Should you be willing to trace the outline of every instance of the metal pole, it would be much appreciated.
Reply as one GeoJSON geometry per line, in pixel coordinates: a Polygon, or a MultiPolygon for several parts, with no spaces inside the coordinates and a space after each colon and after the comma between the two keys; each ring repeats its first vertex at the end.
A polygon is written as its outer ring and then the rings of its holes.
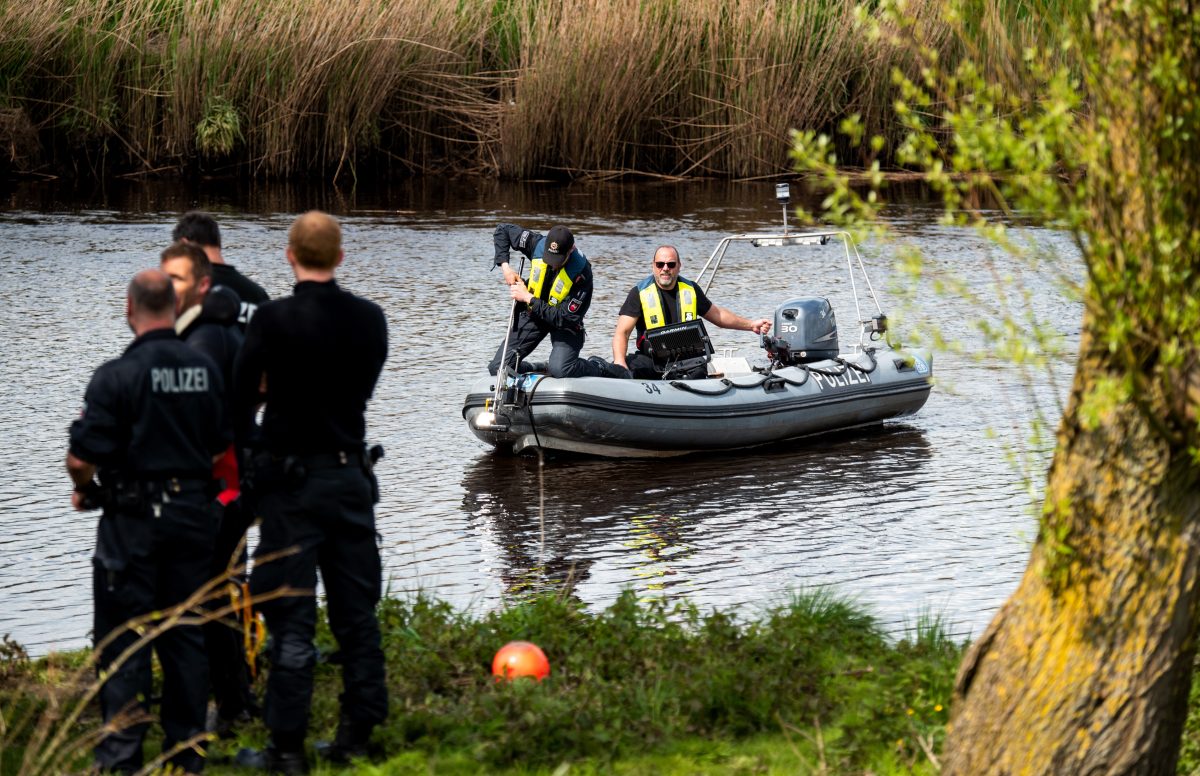
{"type": "MultiPolygon", "coordinates": [[[[511,308],[503,346],[501,362],[497,374],[497,379],[493,401],[493,412],[498,410],[500,397],[507,375],[507,359],[508,347],[517,309],[518,303],[514,298],[511,308]]],[[[522,252],[522,257],[518,274],[519,280],[523,271],[525,256],[522,252]]]]}

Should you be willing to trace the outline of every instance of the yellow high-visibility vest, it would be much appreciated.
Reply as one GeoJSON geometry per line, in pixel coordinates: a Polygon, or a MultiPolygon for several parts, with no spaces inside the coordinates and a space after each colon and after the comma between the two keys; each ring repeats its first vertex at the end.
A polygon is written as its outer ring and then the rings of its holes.
{"type": "MultiPolygon", "coordinates": [[[[644,280],[639,294],[643,318],[647,330],[661,327],[665,325],[666,321],[662,305],[662,297],[657,285],[651,276],[647,285],[644,280]]],[[[690,282],[678,277],[677,281],[680,321],[688,321],[697,319],[697,296],[695,288],[690,282]]]]}
{"type": "MultiPolygon", "coordinates": [[[[558,272],[551,289],[547,302],[551,307],[556,306],[566,298],[573,284],[573,280],[567,271],[567,266],[572,262],[566,262],[558,272]]],[[[534,296],[540,298],[543,286],[549,267],[542,259],[533,259],[528,289],[534,296]]]]}

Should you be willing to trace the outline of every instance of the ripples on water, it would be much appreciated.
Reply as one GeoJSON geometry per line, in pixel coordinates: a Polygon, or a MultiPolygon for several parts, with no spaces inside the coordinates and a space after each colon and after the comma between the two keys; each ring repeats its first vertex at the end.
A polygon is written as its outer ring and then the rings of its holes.
{"type": "MultiPolygon", "coordinates": [[[[72,512],[64,466],[66,434],[92,370],[127,345],[122,294],[133,272],[154,264],[180,211],[199,205],[218,213],[229,260],[277,296],[289,293],[292,280],[281,251],[294,213],[315,206],[335,211],[344,221],[347,260],[339,275],[344,286],[382,304],[390,320],[391,354],[368,414],[370,435],[388,449],[380,468],[383,496],[378,512],[389,590],[398,596],[421,590],[463,607],[483,608],[571,580],[583,601],[600,608],[629,586],[642,595],[685,598],[705,607],[763,607],[783,602],[792,591],[828,585],[867,604],[891,630],[898,631],[924,611],[941,612],[960,636],[979,631],[1020,578],[1034,528],[1026,484],[1006,456],[1026,440],[1031,394],[1052,411],[1070,378],[1069,368],[1030,376],[999,360],[976,361],[940,352],[934,362],[940,382],[919,416],[878,430],[744,452],[661,461],[495,458],[466,429],[460,414],[462,395],[498,345],[509,308],[498,274],[489,272],[494,224],[507,220],[543,230],[560,221],[570,224],[594,264],[597,288],[585,352],[608,355],[612,321],[629,287],[646,274],[653,249],[665,242],[680,246],[686,274],[696,272],[722,235],[777,226],[770,185],[540,187],[427,181],[356,198],[292,191],[187,192],[172,186],[141,186],[89,196],[87,210],[61,202],[55,190],[30,186],[0,201],[0,326],[5,344],[0,353],[0,509],[6,529],[0,539],[0,628],[36,652],[83,645],[91,624],[90,565],[96,515],[72,512]]],[[[853,321],[840,256],[830,254],[783,266],[753,255],[730,256],[712,293],[718,303],[746,315],[772,317],[775,305],[792,296],[828,293],[842,322],[843,340],[853,321]]],[[[928,278],[955,271],[976,278],[986,294],[990,260],[1000,263],[970,232],[935,226],[936,212],[916,204],[894,210],[894,223],[929,253],[928,278]]],[[[1038,316],[1061,334],[1068,351],[1077,338],[1080,309],[1045,273],[1018,274],[1038,316]]],[[[969,324],[988,311],[931,297],[903,314],[908,332],[938,327],[968,345],[979,341],[969,324]]],[[[863,252],[888,313],[893,276],[889,259],[868,245],[863,252]]],[[[714,345],[754,348],[751,334],[713,330],[714,345]]],[[[1033,455],[1034,494],[1039,491],[1047,455],[1033,455]]],[[[1070,249],[1059,236],[1042,232],[1037,238],[1070,249]]]]}

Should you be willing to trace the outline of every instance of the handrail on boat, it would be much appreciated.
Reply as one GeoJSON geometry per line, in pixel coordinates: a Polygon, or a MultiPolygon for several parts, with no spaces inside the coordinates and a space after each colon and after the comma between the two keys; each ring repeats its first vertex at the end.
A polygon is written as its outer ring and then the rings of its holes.
{"type": "Polygon", "coordinates": [[[722,238],[696,277],[696,282],[701,285],[702,291],[707,295],[729,247],[733,242],[748,242],[755,247],[772,247],[818,245],[826,245],[833,239],[841,239],[846,258],[848,274],[860,329],[859,349],[866,346],[864,339],[869,331],[874,331],[873,321],[862,316],[854,269],[855,260],[879,316],[884,315],[861,256],[849,233],[844,231],[787,232],[785,223],[785,233],[751,233],[732,235],[722,238]],[[850,257],[853,249],[854,260],[850,257]]]}

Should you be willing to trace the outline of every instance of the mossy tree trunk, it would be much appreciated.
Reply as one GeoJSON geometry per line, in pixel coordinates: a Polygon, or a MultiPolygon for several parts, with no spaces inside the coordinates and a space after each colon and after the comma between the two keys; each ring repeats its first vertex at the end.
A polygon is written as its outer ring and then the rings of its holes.
{"type": "Polygon", "coordinates": [[[1200,550],[1200,492],[1197,462],[1197,407],[1200,403],[1200,281],[1200,59],[1197,55],[1200,5],[1182,0],[1146,4],[1099,0],[1088,21],[1091,45],[1088,89],[1094,111],[1095,157],[1085,160],[1084,195],[1090,215],[1082,244],[1087,271],[1086,308],[1077,370],[1049,474],[1039,537],[1020,585],[967,655],[959,672],[952,720],[943,757],[943,774],[1174,774],[1196,647],[1200,550]]]}
{"type": "Polygon", "coordinates": [[[1200,530],[1200,498],[1190,457],[1171,447],[1133,403],[1113,407],[1095,428],[1083,428],[1073,411],[1104,369],[1109,355],[1091,341],[1080,361],[1073,396],[1049,478],[1043,533],[1020,586],[971,650],[959,672],[955,712],[944,760],[943,774],[1173,773],[1184,718],[1194,651],[1200,530]]]}

